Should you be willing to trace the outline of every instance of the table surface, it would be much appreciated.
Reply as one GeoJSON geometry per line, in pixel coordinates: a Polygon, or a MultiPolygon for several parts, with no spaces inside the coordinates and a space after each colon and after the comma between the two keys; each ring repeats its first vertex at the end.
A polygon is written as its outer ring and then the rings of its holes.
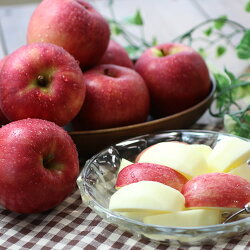
{"type": "MultiPolygon", "coordinates": [[[[238,237],[221,244],[213,246],[193,247],[188,248],[162,245],[157,244],[144,239],[139,239],[127,232],[120,231],[118,228],[105,222],[90,209],[83,204],[78,189],[73,194],[64,201],[61,205],[46,213],[30,215],[19,215],[0,208],[0,249],[85,249],[89,250],[94,249],[190,249],[250,249],[250,233],[238,237]]],[[[208,18],[214,18],[222,15],[226,15],[230,18],[243,24],[249,26],[250,15],[243,11],[246,0],[168,0],[164,1],[122,0],[115,0],[115,10],[117,14],[121,19],[134,13],[136,9],[140,9],[145,20],[145,33],[149,38],[154,35],[158,38],[159,43],[169,41],[179,35],[208,18]]],[[[26,31],[29,19],[39,0],[0,0],[0,21],[4,43],[0,39],[0,58],[16,49],[26,43],[26,31]]],[[[217,67],[224,67],[226,64],[235,73],[241,73],[249,66],[249,62],[239,61],[230,52],[226,57],[212,61],[217,67]]],[[[221,130],[221,124],[217,124],[218,121],[213,119],[207,113],[193,126],[200,129],[221,130]]],[[[107,4],[107,0],[93,0],[91,1],[101,13],[108,16],[107,4]]]]}

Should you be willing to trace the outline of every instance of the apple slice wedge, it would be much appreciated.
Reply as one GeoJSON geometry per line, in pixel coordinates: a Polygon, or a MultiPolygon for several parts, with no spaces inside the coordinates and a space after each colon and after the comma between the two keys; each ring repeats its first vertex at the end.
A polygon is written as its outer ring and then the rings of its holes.
{"type": "Polygon", "coordinates": [[[206,159],[213,149],[209,146],[201,144],[192,144],[192,145],[184,143],[177,142],[173,142],[164,142],[158,143],[148,148],[141,153],[137,158],[137,162],[142,163],[142,162],[147,163],[152,163],[164,165],[174,169],[185,176],[186,178],[190,179],[196,176],[206,173],[213,172],[213,169],[210,169],[207,165],[206,159]]]}
{"type": "Polygon", "coordinates": [[[186,207],[190,208],[205,207],[215,207],[223,209],[226,208],[243,208],[250,200],[250,182],[249,182],[241,177],[236,175],[225,173],[210,173],[208,174],[200,175],[187,182],[183,187],[182,192],[185,198],[185,203],[186,207]]]}
{"type": "Polygon", "coordinates": [[[151,224],[163,226],[180,227],[192,227],[205,226],[219,224],[221,223],[221,213],[219,210],[213,209],[195,209],[193,210],[187,210],[170,213],[151,215],[144,217],[143,222],[147,224],[151,224]]]}
{"type": "Polygon", "coordinates": [[[161,164],[145,163],[134,163],[124,168],[118,173],[116,183],[116,187],[117,189],[127,185],[133,183],[141,181],[156,181],[162,183],[178,190],[181,192],[183,186],[188,180],[186,177],[175,170],[166,166],[160,165],[161,164]]]}
{"type": "Polygon", "coordinates": [[[237,175],[245,179],[249,182],[250,182],[250,165],[247,163],[246,163],[242,164],[242,165],[238,167],[233,169],[234,170],[232,170],[227,173],[237,175]]]}
{"type": "Polygon", "coordinates": [[[239,138],[233,137],[229,137],[221,140],[216,144],[211,153],[208,157],[207,161],[208,165],[212,168],[217,172],[228,172],[233,169],[241,165],[246,162],[250,157],[250,142],[245,141],[239,138]]]}
{"type": "Polygon", "coordinates": [[[178,211],[183,209],[185,201],[184,196],[180,192],[175,189],[158,182],[150,181],[141,181],[139,182],[130,184],[125,186],[121,188],[112,195],[110,199],[109,208],[110,210],[120,212],[133,212],[140,211],[144,212],[149,211],[178,211]]]}

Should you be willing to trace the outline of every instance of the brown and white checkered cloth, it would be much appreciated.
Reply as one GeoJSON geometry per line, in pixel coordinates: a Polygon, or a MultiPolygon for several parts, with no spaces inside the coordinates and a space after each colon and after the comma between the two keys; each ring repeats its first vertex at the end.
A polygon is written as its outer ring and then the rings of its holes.
{"type": "MultiPolygon", "coordinates": [[[[57,250],[66,249],[80,249],[93,250],[98,249],[102,250],[115,249],[125,250],[130,249],[135,250],[168,249],[172,250],[177,249],[181,250],[186,249],[192,250],[205,249],[245,250],[250,249],[250,231],[249,233],[219,245],[198,247],[184,247],[168,246],[155,243],[145,239],[139,239],[127,232],[122,231],[116,227],[105,222],[89,208],[83,204],[78,190],[77,190],[59,206],[52,210],[45,213],[29,215],[24,215],[16,214],[0,208],[0,249],[8,249],[12,250],[25,249],[53,249],[57,250]]],[[[203,127],[196,127],[194,128],[212,129],[209,126],[203,127]]],[[[213,130],[218,130],[218,128],[213,128],[213,130]]]]}

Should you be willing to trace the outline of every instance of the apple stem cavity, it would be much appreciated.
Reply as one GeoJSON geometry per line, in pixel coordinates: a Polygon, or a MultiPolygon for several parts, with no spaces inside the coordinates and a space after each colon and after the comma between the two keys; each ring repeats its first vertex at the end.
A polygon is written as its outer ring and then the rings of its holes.
{"type": "Polygon", "coordinates": [[[152,48],[151,50],[153,54],[157,57],[163,57],[179,53],[179,52],[183,51],[183,48],[177,47],[176,48],[174,47],[172,48],[167,51],[163,50],[165,49],[152,48]]]}
{"type": "Polygon", "coordinates": [[[36,82],[39,87],[44,88],[48,87],[49,82],[50,82],[48,77],[47,77],[43,75],[39,75],[37,78],[37,81],[36,82]]]}
{"type": "Polygon", "coordinates": [[[57,170],[59,171],[63,169],[63,165],[58,163],[55,163],[54,159],[54,155],[53,154],[49,154],[43,158],[42,163],[43,167],[49,170],[57,170]]]}
{"type": "Polygon", "coordinates": [[[104,68],[104,75],[111,77],[115,77],[114,78],[116,77],[114,73],[114,71],[113,71],[108,68],[104,68]]]}
{"type": "Polygon", "coordinates": [[[164,57],[165,55],[165,53],[163,49],[152,48],[152,50],[151,50],[156,57],[164,57]]]}

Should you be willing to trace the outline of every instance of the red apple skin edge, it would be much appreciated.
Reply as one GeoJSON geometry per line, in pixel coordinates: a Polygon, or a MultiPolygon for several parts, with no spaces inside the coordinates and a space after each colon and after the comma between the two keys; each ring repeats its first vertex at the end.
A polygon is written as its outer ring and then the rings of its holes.
{"type": "Polygon", "coordinates": [[[112,64],[126,67],[131,68],[133,69],[134,67],[132,60],[130,59],[128,54],[127,52],[120,44],[113,40],[110,40],[108,47],[101,59],[98,63],[98,65],[103,64],[112,64]]]}
{"type": "Polygon", "coordinates": [[[141,181],[154,181],[162,183],[180,191],[181,191],[183,186],[188,180],[188,179],[181,174],[174,170],[166,166],[160,165],[161,164],[143,163],[136,163],[128,166],[122,169],[118,174],[116,182],[116,188],[119,188],[129,184],[141,181]]]}
{"type": "Polygon", "coordinates": [[[181,44],[165,43],[148,49],[140,56],[135,65],[135,69],[144,79],[149,89],[151,97],[151,113],[153,117],[161,117],[174,114],[184,110],[196,104],[205,98],[209,93],[211,87],[208,69],[203,59],[196,51],[191,48],[181,44]]]}
{"type": "MultiPolygon", "coordinates": [[[[0,125],[4,125],[8,123],[9,123],[9,121],[3,113],[1,109],[0,110],[0,125]]],[[[0,60],[0,76],[1,74],[2,66],[3,66],[7,58],[7,56],[6,56],[0,60]]]]}
{"type": "Polygon", "coordinates": [[[102,129],[128,125],[146,121],[149,111],[150,100],[147,86],[141,76],[133,70],[125,67],[108,64],[97,66],[83,73],[84,81],[86,85],[86,98],[83,106],[76,119],[73,120],[74,127],[77,129],[102,129]]]}
{"type": "Polygon", "coordinates": [[[187,182],[184,186],[182,192],[185,198],[186,203],[186,207],[210,207],[233,208],[243,208],[250,200],[250,183],[246,180],[240,177],[235,175],[224,173],[210,173],[208,174],[200,175],[187,182]]]}
{"type": "Polygon", "coordinates": [[[28,43],[46,42],[56,44],[62,47],[75,57],[79,61],[82,68],[93,66],[94,64],[98,62],[104,53],[108,45],[110,34],[109,26],[106,20],[88,3],[82,0],[70,0],[72,1],[64,0],[43,0],[33,13],[28,26],[27,39],[28,43]]]}
{"type": "Polygon", "coordinates": [[[72,193],[76,185],[76,179],[79,173],[79,166],[77,150],[70,136],[62,128],[51,122],[38,119],[25,119],[7,124],[0,129],[0,204],[7,209],[13,212],[30,214],[45,211],[54,207],[61,203],[66,197],[72,193]]]}
{"type": "Polygon", "coordinates": [[[28,118],[38,118],[52,121],[61,126],[65,125],[71,121],[77,114],[82,107],[85,97],[86,87],[83,81],[82,72],[77,62],[69,53],[59,46],[47,43],[37,43],[23,46],[9,55],[2,67],[0,78],[0,106],[2,111],[7,118],[12,121],[28,118]]]}

